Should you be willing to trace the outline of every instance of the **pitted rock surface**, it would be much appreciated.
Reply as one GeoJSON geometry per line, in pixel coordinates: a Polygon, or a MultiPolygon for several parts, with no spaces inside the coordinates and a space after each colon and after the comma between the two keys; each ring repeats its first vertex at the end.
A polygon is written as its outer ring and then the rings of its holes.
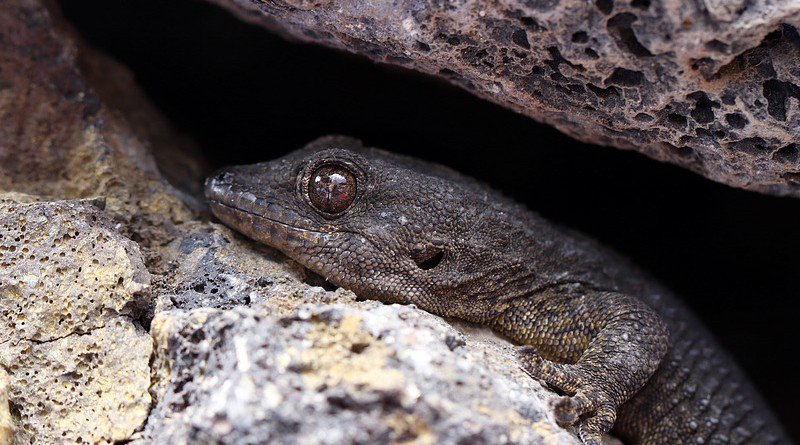
{"type": "Polygon", "coordinates": [[[523,443],[576,443],[575,436],[554,424],[548,402],[554,396],[518,370],[508,342],[465,341],[448,323],[415,309],[356,302],[353,293],[308,285],[315,279],[275,250],[257,246],[210,220],[194,193],[206,175],[190,144],[175,134],[132,82],[130,72],[76,40],[52,4],[31,0],[11,0],[0,8],[0,30],[11,30],[0,38],[0,234],[0,319],[5,327],[0,343],[0,405],[7,394],[9,407],[0,406],[0,443],[107,443],[133,441],[140,443],[204,443],[220,438],[223,443],[308,441],[331,442],[338,437],[373,443],[389,437],[426,443],[476,437],[523,443]],[[173,171],[162,176],[155,159],[173,171]]]}
{"type": "Polygon", "coordinates": [[[0,282],[4,296],[0,301],[0,324],[4,335],[38,342],[47,342],[75,333],[86,333],[104,326],[108,319],[120,316],[134,317],[149,304],[150,278],[137,245],[114,230],[112,221],[108,221],[90,202],[59,202],[23,204],[0,204],[0,282]]]}
{"type": "Polygon", "coordinates": [[[165,278],[163,285],[168,292],[157,299],[155,312],[173,309],[193,309],[203,307],[227,309],[243,305],[264,304],[276,313],[287,313],[295,309],[303,298],[318,302],[331,302],[330,296],[320,288],[313,290],[297,290],[297,283],[305,277],[303,269],[271,249],[249,243],[237,236],[231,229],[216,223],[191,223],[186,226],[191,229],[163,247],[160,252],[162,261],[176,266],[165,278]]]}
{"type": "MultiPolygon", "coordinates": [[[[50,3],[28,0],[4,2],[0,10],[0,228],[0,367],[9,375],[1,399],[7,398],[7,417],[0,411],[0,439],[16,443],[114,443],[129,439],[146,421],[152,402],[149,394],[152,339],[139,321],[152,301],[152,271],[161,271],[158,254],[147,246],[161,244],[178,223],[193,214],[160,176],[143,137],[134,132],[119,112],[102,103],[96,91],[78,68],[77,56],[92,56],[78,49],[79,45],[50,3]]],[[[125,71],[111,61],[99,58],[94,61],[100,75],[125,71]]],[[[118,90],[135,96],[138,90],[131,84],[118,90]]],[[[150,112],[149,119],[155,122],[159,114],[150,112]]],[[[147,104],[139,104],[142,113],[147,104]]]]}
{"type": "Polygon", "coordinates": [[[150,279],[137,245],[114,230],[114,225],[90,202],[60,201],[12,204],[7,196],[0,205],[0,321],[3,327],[0,337],[0,366],[8,372],[7,401],[13,409],[15,443],[111,443],[128,438],[146,419],[150,402],[149,389],[150,379],[148,362],[152,348],[152,339],[133,319],[149,303],[150,279]]]}
{"type": "Polygon", "coordinates": [[[0,368],[0,445],[11,445],[13,442],[13,424],[11,416],[8,397],[9,383],[9,378],[8,374],[4,369],[0,368]]]}
{"type": "MultiPolygon", "coordinates": [[[[274,250],[257,246],[210,220],[193,194],[203,178],[202,162],[141,95],[129,71],[83,45],[62,20],[52,4],[34,0],[8,0],[0,10],[0,199],[10,241],[6,240],[0,282],[4,335],[0,342],[0,443],[48,443],[83,439],[84,443],[149,442],[205,443],[224,436],[226,444],[286,435],[286,439],[321,443],[347,437],[372,443],[388,437],[423,443],[480,440],[537,443],[575,443],[575,437],[552,423],[550,401],[553,395],[519,371],[508,343],[467,326],[455,326],[413,308],[359,302],[347,291],[330,292],[308,284],[314,279],[274,250]]],[[[747,41],[747,57],[763,52],[778,75],[768,91],[774,113],[780,118],[785,104],[786,131],[797,131],[793,72],[775,52],[791,43],[791,26],[764,37],[762,31],[778,22],[766,16],[747,41]]],[[[573,115],[557,111],[560,76],[583,76],[553,52],[540,72],[543,110],[567,130],[599,112],[599,105],[573,115]]],[[[419,45],[419,51],[442,55],[443,74],[465,83],[478,72],[502,71],[503,58],[495,59],[497,69],[479,63],[460,74],[443,66],[452,62],[440,51],[451,46],[461,52],[476,44],[447,37],[419,45]]],[[[633,7],[661,8],[638,0],[628,5],[598,2],[572,5],[603,22],[633,7]]],[[[532,55],[549,36],[544,30],[537,41],[533,20],[521,15],[508,23],[523,24],[532,55]]],[[[743,118],[724,116],[746,134],[764,126],[753,114],[742,113],[743,118]]],[[[747,2],[747,15],[715,1],[715,17],[729,17],[735,22],[761,7],[747,2]]],[[[614,83],[596,85],[618,89],[624,105],[637,87],[621,85],[628,77],[621,71],[614,83]]],[[[374,48],[377,60],[388,60],[380,46],[369,44],[367,36],[350,40],[354,49],[374,48]]],[[[790,167],[796,161],[791,144],[774,155],[790,167]]],[[[529,2],[519,10],[547,10],[558,2],[529,2]]],[[[464,51],[464,57],[496,56],[501,47],[485,53],[464,51]]],[[[513,83],[504,80],[495,84],[507,98],[513,83]]],[[[513,43],[515,27],[495,34],[513,43]]],[[[296,2],[296,13],[307,13],[311,3],[296,2]]],[[[629,26],[641,40],[640,21],[629,26]]],[[[709,105],[717,123],[723,110],[709,105]]],[[[366,22],[350,31],[374,29],[366,22]]],[[[728,66],[745,57],[732,54],[728,66]]],[[[520,65],[523,74],[536,66],[520,65]]],[[[515,37],[524,50],[521,32],[515,37]]]]}
{"type": "Polygon", "coordinates": [[[263,316],[257,310],[240,308],[229,311],[208,309],[162,311],[153,322],[152,335],[156,338],[155,375],[167,382],[140,443],[157,439],[177,444],[200,443],[295,443],[318,444],[416,443],[420,444],[495,443],[539,444],[544,443],[578,443],[574,437],[550,426],[549,412],[533,398],[554,399],[535,382],[524,378],[509,344],[467,333],[467,338],[443,320],[412,308],[371,302],[358,304],[358,308],[307,304],[283,317],[263,316]]]}
{"type": "Polygon", "coordinates": [[[494,3],[472,0],[450,2],[407,0],[398,2],[341,0],[303,1],[211,0],[244,18],[303,41],[315,42],[367,56],[376,61],[395,64],[439,76],[482,97],[552,125],[579,140],[638,151],[659,160],[675,163],[721,183],[772,194],[800,197],[800,33],[800,2],[776,0],[712,0],[689,2],[674,0],[518,1],[494,3]]]}

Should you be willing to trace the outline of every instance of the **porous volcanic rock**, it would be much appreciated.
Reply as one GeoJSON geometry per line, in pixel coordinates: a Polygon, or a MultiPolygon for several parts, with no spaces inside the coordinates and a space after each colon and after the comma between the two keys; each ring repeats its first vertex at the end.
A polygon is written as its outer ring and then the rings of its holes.
{"type": "Polygon", "coordinates": [[[13,406],[15,443],[56,443],[61,442],[110,443],[128,438],[146,419],[150,402],[149,390],[150,380],[148,361],[152,350],[152,339],[132,318],[148,304],[150,279],[137,245],[114,230],[111,222],[90,203],[59,201],[51,202],[15,203],[7,196],[0,206],[0,366],[8,371],[5,401],[13,406]]]}
{"type": "MultiPolygon", "coordinates": [[[[157,252],[150,247],[162,244],[181,221],[196,216],[162,178],[149,151],[150,145],[119,112],[103,104],[97,92],[106,91],[98,81],[96,90],[78,67],[78,56],[87,56],[58,14],[37,0],[5,1],[0,9],[0,264],[0,365],[8,375],[2,396],[9,416],[4,416],[0,406],[0,431],[14,443],[113,443],[129,439],[145,423],[151,407],[149,361],[152,354],[152,340],[142,323],[152,303],[152,273],[162,270],[157,252]]],[[[106,60],[96,59],[103,75],[123,69],[106,60]]],[[[120,89],[130,95],[139,93],[130,85],[120,89]]],[[[152,129],[158,129],[156,113],[151,114],[152,129]]]]}
{"type": "Polygon", "coordinates": [[[387,438],[418,443],[453,443],[474,438],[499,443],[578,443],[572,434],[554,424],[549,401],[555,396],[518,369],[511,344],[488,334],[477,335],[413,308],[355,301],[353,293],[310,285],[323,283],[274,250],[256,244],[211,221],[197,193],[206,173],[190,142],[175,134],[137,89],[128,70],[81,44],[51,4],[34,0],[8,0],[0,11],[0,272],[0,443],[211,443],[333,443],[337,437],[373,444],[387,438]]]}
{"type": "Polygon", "coordinates": [[[582,141],[636,150],[654,158],[684,166],[715,181],[772,194],[800,197],[800,2],[780,0],[715,0],[693,1],[667,0],[521,0],[508,2],[415,0],[386,1],[380,0],[211,0],[244,18],[300,40],[319,43],[441,77],[477,95],[547,123],[582,141]]]}
{"type": "Polygon", "coordinates": [[[263,316],[258,310],[241,308],[225,311],[214,309],[175,310],[158,313],[150,331],[157,340],[155,374],[168,381],[140,442],[198,443],[349,444],[393,443],[440,444],[484,443],[508,444],[579,443],[573,436],[552,426],[551,412],[538,410],[539,399],[552,400],[555,396],[527,377],[516,365],[512,347],[492,336],[464,335],[442,319],[409,307],[368,302],[350,306],[308,304],[283,317],[263,316]]]}
{"type": "Polygon", "coordinates": [[[66,337],[74,333],[87,333],[104,326],[108,317],[126,316],[131,319],[149,303],[150,277],[136,243],[118,234],[109,220],[90,202],[55,201],[43,203],[0,203],[0,281],[3,285],[4,298],[0,300],[0,326],[4,335],[43,343],[66,337]]]}

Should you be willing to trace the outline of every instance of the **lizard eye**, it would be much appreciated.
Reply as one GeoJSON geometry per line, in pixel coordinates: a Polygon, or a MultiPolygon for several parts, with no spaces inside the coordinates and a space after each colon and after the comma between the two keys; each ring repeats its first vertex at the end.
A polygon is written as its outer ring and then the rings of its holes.
{"type": "Polygon", "coordinates": [[[356,197],[357,187],[357,183],[355,175],[349,169],[337,164],[329,164],[320,166],[311,175],[308,187],[308,196],[311,203],[316,209],[324,213],[333,214],[337,214],[346,210],[352,203],[356,197]]]}

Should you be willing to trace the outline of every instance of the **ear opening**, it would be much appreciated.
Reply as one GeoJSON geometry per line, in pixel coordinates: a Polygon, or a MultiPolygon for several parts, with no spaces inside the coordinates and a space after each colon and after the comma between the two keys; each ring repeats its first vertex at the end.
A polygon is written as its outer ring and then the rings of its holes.
{"type": "Polygon", "coordinates": [[[420,269],[425,270],[429,270],[437,266],[441,262],[444,257],[444,252],[445,251],[441,250],[429,252],[432,254],[421,258],[419,256],[415,256],[414,260],[416,264],[420,269]]]}

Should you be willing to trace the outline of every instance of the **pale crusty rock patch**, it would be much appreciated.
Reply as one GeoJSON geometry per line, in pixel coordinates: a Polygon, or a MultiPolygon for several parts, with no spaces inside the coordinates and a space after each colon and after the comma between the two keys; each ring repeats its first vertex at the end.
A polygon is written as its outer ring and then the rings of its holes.
{"type": "MultiPolygon", "coordinates": [[[[0,205],[0,342],[0,366],[8,372],[5,394],[14,411],[15,443],[47,444],[60,442],[111,443],[128,438],[146,419],[150,404],[148,362],[152,347],[152,339],[132,318],[146,306],[149,297],[150,279],[137,245],[113,230],[114,225],[89,201],[65,201],[12,204],[7,201],[0,205]]],[[[0,407],[0,432],[6,423],[0,407]]]]}
{"type": "Polygon", "coordinates": [[[550,400],[556,397],[518,370],[513,348],[499,339],[488,341],[454,327],[442,319],[406,306],[364,302],[345,305],[304,304],[288,315],[269,315],[255,309],[237,308],[226,311],[214,309],[171,310],[159,313],[152,324],[152,335],[157,339],[154,357],[154,380],[162,382],[157,404],[139,443],[160,440],[178,444],[190,443],[201,430],[205,441],[231,443],[252,442],[322,444],[379,442],[417,444],[495,443],[542,444],[578,444],[576,437],[552,424],[550,409],[538,399],[550,400]],[[492,373],[493,367],[505,367],[503,374],[492,373]]]}

